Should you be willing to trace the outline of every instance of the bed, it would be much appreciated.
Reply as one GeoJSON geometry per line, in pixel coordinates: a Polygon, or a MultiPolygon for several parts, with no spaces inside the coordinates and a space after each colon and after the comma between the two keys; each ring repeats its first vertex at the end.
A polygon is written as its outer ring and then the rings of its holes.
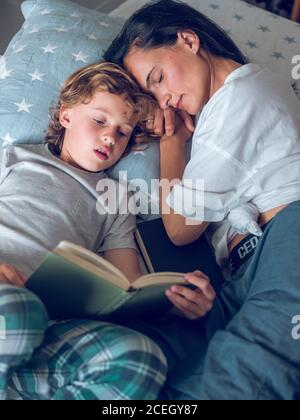
{"type": "MultiPolygon", "coordinates": [[[[89,63],[98,61],[104,51],[121,28],[126,18],[147,1],[143,0],[127,0],[108,15],[78,5],[67,0],[27,0],[21,5],[25,21],[21,29],[13,38],[0,62],[0,146],[4,147],[8,144],[33,143],[43,143],[45,126],[47,128],[49,108],[55,103],[62,81],[75,70],[89,63]]],[[[289,80],[300,99],[300,24],[290,21],[238,0],[187,0],[188,4],[205,13],[223,27],[234,39],[249,59],[280,73],[289,80]]],[[[158,196],[158,186],[150,180],[159,180],[159,150],[157,144],[150,144],[134,151],[119,162],[108,174],[117,179],[126,171],[130,187],[134,193],[140,187],[141,216],[145,219],[157,217],[159,213],[158,196]],[[141,186],[140,179],[145,181],[141,186]]]]}
{"type": "MultiPolygon", "coordinates": [[[[103,52],[121,28],[125,20],[138,8],[145,4],[146,0],[127,0],[123,4],[107,15],[77,5],[67,0],[27,0],[22,7],[25,21],[21,29],[12,39],[4,55],[0,60],[0,148],[10,144],[43,143],[44,130],[47,125],[49,108],[55,101],[62,82],[70,73],[87,64],[99,60],[103,52]]],[[[188,3],[213,19],[231,35],[249,59],[280,73],[289,80],[300,100],[300,25],[296,23],[277,16],[238,0],[187,0],[188,3]]],[[[137,201],[142,209],[139,216],[145,220],[158,216],[158,188],[154,189],[151,180],[159,180],[159,151],[158,144],[149,144],[134,151],[123,159],[108,174],[118,180],[126,170],[129,187],[133,192],[140,188],[137,201]],[[145,181],[141,186],[140,179],[145,181]]]]}

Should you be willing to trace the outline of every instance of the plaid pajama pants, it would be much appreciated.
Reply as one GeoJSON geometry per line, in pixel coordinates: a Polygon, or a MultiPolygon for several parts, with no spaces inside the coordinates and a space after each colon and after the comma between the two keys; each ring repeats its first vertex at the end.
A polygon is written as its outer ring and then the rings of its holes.
{"type": "Polygon", "coordinates": [[[156,399],[166,379],[167,369],[166,359],[157,345],[147,337],[130,329],[105,322],[84,320],[74,320],[49,323],[47,314],[40,300],[28,290],[0,284],[0,400],[8,399],[31,400],[152,400],[156,399]]]}

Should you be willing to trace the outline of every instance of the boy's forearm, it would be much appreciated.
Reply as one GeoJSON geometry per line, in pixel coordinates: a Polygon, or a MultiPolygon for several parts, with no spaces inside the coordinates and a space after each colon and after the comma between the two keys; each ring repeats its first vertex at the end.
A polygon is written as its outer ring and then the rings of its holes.
{"type": "Polygon", "coordinates": [[[116,249],[110,250],[104,252],[104,258],[120,270],[126,276],[130,283],[132,283],[138,278],[142,276],[141,270],[139,265],[137,251],[134,249],[116,249]]]}

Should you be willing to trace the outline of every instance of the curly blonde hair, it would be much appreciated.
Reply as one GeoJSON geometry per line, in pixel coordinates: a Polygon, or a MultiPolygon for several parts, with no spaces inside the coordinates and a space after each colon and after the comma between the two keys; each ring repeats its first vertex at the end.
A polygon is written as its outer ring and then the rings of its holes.
{"type": "Polygon", "coordinates": [[[107,62],[101,62],[86,66],[72,74],[64,83],[60,92],[59,99],[57,105],[50,110],[50,120],[46,135],[46,142],[50,145],[51,149],[56,155],[60,155],[62,150],[65,134],[65,129],[60,123],[59,119],[61,106],[72,107],[81,104],[86,104],[90,102],[95,92],[106,92],[120,96],[122,96],[126,103],[129,105],[138,121],[127,147],[127,153],[131,149],[133,145],[145,141],[148,135],[153,135],[146,127],[147,120],[152,118],[155,107],[155,100],[150,96],[142,93],[137,83],[119,66],[115,64],[107,62]]]}

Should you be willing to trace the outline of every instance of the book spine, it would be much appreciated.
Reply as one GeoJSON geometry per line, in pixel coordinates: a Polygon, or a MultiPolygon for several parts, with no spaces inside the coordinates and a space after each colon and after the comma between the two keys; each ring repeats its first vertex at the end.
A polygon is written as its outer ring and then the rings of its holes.
{"type": "Polygon", "coordinates": [[[138,229],[138,227],[135,232],[135,239],[139,249],[141,253],[141,255],[143,259],[149,273],[156,273],[152,264],[145,245],[141,235],[138,229]]]}

